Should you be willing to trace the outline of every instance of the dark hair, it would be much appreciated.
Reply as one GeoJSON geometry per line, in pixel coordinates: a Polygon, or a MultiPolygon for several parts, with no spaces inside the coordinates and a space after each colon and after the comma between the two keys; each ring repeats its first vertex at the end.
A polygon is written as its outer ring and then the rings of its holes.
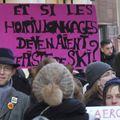
{"type": "Polygon", "coordinates": [[[120,79],[116,77],[117,78],[114,78],[106,82],[103,92],[103,99],[104,105],[106,100],[106,95],[109,89],[110,88],[114,86],[119,86],[119,92],[120,90],[120,79]]]}
{"type": "Polygon", "coordinates": [[[105,40],[102,40],[100,44],[101,46],[102,47],[103,47],[108,44],[112,43],[113,42],[109,39],[105,40]]]}

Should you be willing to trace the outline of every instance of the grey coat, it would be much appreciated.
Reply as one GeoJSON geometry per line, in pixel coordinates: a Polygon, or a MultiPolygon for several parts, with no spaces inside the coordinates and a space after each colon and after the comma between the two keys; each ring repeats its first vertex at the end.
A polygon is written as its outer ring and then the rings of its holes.
{"type": "Polygon", "coordinates": [[[1,110],[0,111],[0,120],[23,120],[24,113],[27,108],[28,108],[30,101],[29,97],[23,93],[20,92],[15,90],[13,87],[9,92],[8,96],[7,97],[1,110]],[[10,102],[13,97],[17,98],[17,102],[18,103],[14,104],[14,108],[10,110],[8,107],[8,103],[10,102]]]}

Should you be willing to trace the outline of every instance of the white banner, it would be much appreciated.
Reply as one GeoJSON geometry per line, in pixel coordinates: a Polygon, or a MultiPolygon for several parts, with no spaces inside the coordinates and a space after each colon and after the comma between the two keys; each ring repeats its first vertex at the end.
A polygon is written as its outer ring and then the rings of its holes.
{"type": "Polygon", "coordinates": [[[87,113],[92,114],[90,115],[95,116],[95,118],[100,118],[100,120],[120,120],[120,106],[101,106],[97,107],[86,107],[87,111],[87,113]]]}

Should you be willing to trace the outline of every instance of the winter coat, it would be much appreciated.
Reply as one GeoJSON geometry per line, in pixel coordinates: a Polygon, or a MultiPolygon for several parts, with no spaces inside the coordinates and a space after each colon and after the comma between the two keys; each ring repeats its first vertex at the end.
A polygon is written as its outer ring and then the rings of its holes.
{"type": "Polygon", "coordinates": [[[103,55],[105,54],[101,52],[101,61],[106,63],[110,65],[111,65],[111,68],[113,66],[113,62],[115,55],[115,53],[114,53],[110,56],[103,55]]]}
{"type": "Polygon", "coordinates": [[[30,100],[28,96],[23,93],[20,92],[15,90],[14,88],[10,88],[12,89],[10,90],[6,99],[3,106],[0,111],[0,120],[23,120],[23,117],[24,113],[28,107],[30,102],[30,100]],[[16,102],[10,105],[8,104],[11,102],[13,102],[11,101],[16,102]]]}
{"type": "Polygon", "coordinates": [[[17,90],[26,94],[29,95],[31,94],[31,87],[28,81],[25,77],[24,72],[20,69],[19,69],[15,72],[17,73],[12,76],[13,84],[12,86],[17,90]]]}
{"type": "MultiPolygon", "coordinates": [[[[43,115],[44,116],[51,120],[88,120],[89,118],[88,114],[86,112],[85,106],[77,100],[75,99],[67,99],[63,101],[62,104],[59,105],[54,107],[51,107],[44,112],[43,115]]],[[[31,120],[35,117],[39,115],[44,109],[48,107],[48,105],[44,103],[38,103],[27,110],[24,117],[24,120],[31,120]]]]}

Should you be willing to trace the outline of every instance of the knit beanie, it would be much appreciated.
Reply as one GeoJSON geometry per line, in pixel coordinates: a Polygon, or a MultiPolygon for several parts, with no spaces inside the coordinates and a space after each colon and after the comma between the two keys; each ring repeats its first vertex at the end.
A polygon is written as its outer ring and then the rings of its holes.
{"type": "Polygon", "coordinates": [[[65,66],[61,64],[57,63],[51,63],[46,65],[39,71],[37,75],[33,81],[32,89],[34,94],[38,101],[39,102],[43,101],[49,105],[54,106],[59,105],[62,101],[62,100],[67,98],[71,98],[73,97],[74,89],[74,85],[73,76],[65,66]]]}
{"type": "Polygon", "coordinates": [[[116,77],[112,79],[106,82],[106,83],[103,90],[103,95],[104,105],[105,103],[106,95],[110,86],[115,85],[116,87],[116,85],[120,86],[120,79],[117,77],[116,77]]]}
{"type": "Polygon", "coordinates": [[[89,90],[95,82],[107,71],[110,70],[112,70],[112,68],[109,64],[102,62],[96,61],[98,62],[94,62],[89,64],[88,65],[85,72],[87,81],[89,83],[88,88],[89,90]]]}
{"type": "Polygon", "coordinates": [[[120,85],[120,79],[117,77],[116,77],[112,79],[108,81],[107,81],[104,87],[104,92],[106,88],[107,89],[109,86],[114,85],[120,85]]]}

